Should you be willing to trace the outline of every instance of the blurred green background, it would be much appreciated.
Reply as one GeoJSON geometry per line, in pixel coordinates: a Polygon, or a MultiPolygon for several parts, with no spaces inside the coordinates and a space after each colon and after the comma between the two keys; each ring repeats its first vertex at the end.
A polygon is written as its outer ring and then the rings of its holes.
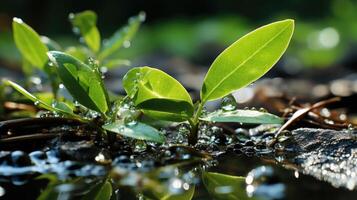
{"type": "Polygon", "coordinates": [[[172,1],[158,0],[154,1],[134,0],[127,1],[119,0],[95,1],[87,0],[65,1],[47,0],[0,0],[0,67],[16,68],[20,65],[21,59],[13,41],[11,30],[11,22],[13,17],[21,18],[39,33],[54,39],[64,46],[68,44],[78,43],[78,37],[72,34],[71,26],[68,20],[68,13],[91,9],[98,14],[98,26],[103,39],[109,37],[113,32],[126,23],[128,18],[142,11],[146,12],[148,18],[134,39],[130,47],[117,52],[123,57],[133,60],[143,60],[154,57],[166,57],[183,59],[195,66],[208,66],[218,54],[227,46],[246,33],[257,27],[280,19],[291,18],[296,19],[296,30],[292,42],[279,67],[283,69],[286,74],[295,74],[304,69],[328,67],[339,65],[355,66],[357,58],[357,0],[273,0],[269,1],[259,0],[225,0],[221,1],[213,0],[188,0],[172,1]]]}

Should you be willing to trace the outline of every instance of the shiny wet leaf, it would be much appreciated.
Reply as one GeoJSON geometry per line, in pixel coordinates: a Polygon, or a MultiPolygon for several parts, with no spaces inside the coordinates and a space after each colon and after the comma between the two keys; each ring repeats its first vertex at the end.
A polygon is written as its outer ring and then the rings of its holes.
{"type": "Polygon", "coordinates": [[[58,73],[63,83],[66,88],[75,99],[80,103],[88,108],[96,111],[103,114],[108,110],[108,97],[106,89],[104,88],[104,84],[98,69],[95,69],[75,58],[74,57],[64,53],[56,51],[49,51],[48,55],[50,59],[58,68],[58,73]]]}
{"type": "Polygon", "coordinates": [[[202,180],[204,184],[204,185],[209,193],[214,199],[221,200],[243,200],[254,199],[248,197],[245,190],[245,177],[237,176],[233,176],[219,173],[207,172],[203,172],[202,176],[202,180]]]}
{"type": "Polygon", "coordinates": [[[40,68],[38,69],[43,69],[48,60],[46,53],[48,49],[45,44],[43,44],[39,35],[29,26],[20,19],[18,18],[14,18],[12,23],[14,40],[17,47],[21,53],[22,56],[27,60],[34,66],[40,68]]]}
{"type": "Polygon", "coordinates": [[[96,26],[97,20],[97,15],[92,11],[87,10],[79,13],[74,14],[70,14],[69,18],[74,28],[75,29],[79,30],[80,33],[88,47],[94,52],[97,52],[100,48],[100,34],[96,26]]]}
{"type": "Polygon", "coordinates": [[[222,52],[215,60],[212,64],[205,78],[201,91],[201,98],[202,102],[218,99],[223,97],[235,90],[239,89],[246,86],[264,75],[276,63],[286,50],[292,36],[294,28],[294,21],[289,19],[289,20],[280,21],[266,25],[249,33],[238,40],[222,52]]]}
{"type": "Polygon", "coordinates": [[[134,35],[135,35],[139,28],[141,23],[145,20],[145,13],[142,12],[137,16],[130,18],[127,25],[122,28],[121,28],[114,33],[103,45],[103,49],[100,53],[99,55],[99,59],[102,60],[110,56],[123,46],[127,46],[126,47],[130,46],[130,42],[134,35]]]}
{"type": "Polygon", "coordinates": [[[203,117],[199,119],[204,121],[219,122],[235,122],[239,123],[256,124],[281,124],[283,123],[283,119],[275,115],[266,112],[262,112],[255,110],[237,110],[229,111],[217,110],[217,111],[210,113],[204,117],[203,117]]]}
{"type": "Polygon", "coordinates": [[[184,87],[174,78],[160,70],[148,67],[141,67],[139,68],[134,68],[127,73],[123,79],[123,85],[128,95],[132,97],[136,106],[142,109],[145,114],[151,117],[164,120],[175,121],[184,121],[193,116],[193,104],[190,96],[184,87]]]}
{"type": "Polygon", "coordinates": [[[102,126],[104,129],[124,136],[133,138],[141,140],[158,142],[159,143],[163,143],[165,140],[164,136],[156,129],[148,125],[138,122],[133,122],[126,124],[122,122],[118,121],[112,123],[106,124],[102,126]]]}

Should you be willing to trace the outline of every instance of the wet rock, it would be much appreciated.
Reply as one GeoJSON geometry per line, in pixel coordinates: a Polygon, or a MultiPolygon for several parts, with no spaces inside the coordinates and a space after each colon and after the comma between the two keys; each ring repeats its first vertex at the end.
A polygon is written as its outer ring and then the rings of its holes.
{"type": "Polygon", "coordinates": [[[292,131],[292,135],[295,142],[294,148],[298,151],[298,155],[295,158],[296,162],[302,167],[302,172],[313,176],[321,180],[329,182],[336,187],[344,187],[351,190],[356,189],[357,183],[357,147],[356,132],[349,130],[339,131],[323,129],[303,128],[292,131]]]}
{"type": "Polygon", "coordinates": [[[74,142],[67,142],[61,145],[59,150],[60,154],[63,158],[72,160],[81,161],[95,161],[99,153],[103,153],[101,149],[96,146],[93,142],[89,141],[82,141],[76,142],[78,141],[74,142]]]}

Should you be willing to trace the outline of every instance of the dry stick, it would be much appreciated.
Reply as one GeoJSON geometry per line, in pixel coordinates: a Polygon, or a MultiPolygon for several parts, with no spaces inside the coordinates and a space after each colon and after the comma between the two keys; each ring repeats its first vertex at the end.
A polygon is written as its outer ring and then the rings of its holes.
{"type": "Polygon", "coordinates": [[[338,101],[340,101],[341,98],[339,97],[335,97],[330,99],[318,102],[309,107],[300,109],[296,111],[290,119],[278,130],[277,134],[281,133],[284,130],[288,127],[293,123],[299,120],[308,113],[313,110],[320,107],[324,106],[328,104],[334,103],[338,101]]]}
{"type": "Polygon", "coordinates": [[[35,107],[31,105],[20,103],[10,101],[6,101],[5,103],[4,101],[4,108],[10,110],[19,110],[35,112],[36,111],[36,107],[35,107]]]}
{"type": "MultiPolygon", "coordinates": [[[[349,126],[344,121],[333,119],[319,115],[319,114],[312,111],[308,113],[308,116],[312,118],[318,122],[311,123],[316,125],[320,124],[330,128],[335,129],[347,128],[349,126]],[[332,124],[326,123],[325,119],[326,120],[332,120],[335,122],[332,124]]],[[[314,121],[309,121],[309,123],[313,122],[314,121]]]]}

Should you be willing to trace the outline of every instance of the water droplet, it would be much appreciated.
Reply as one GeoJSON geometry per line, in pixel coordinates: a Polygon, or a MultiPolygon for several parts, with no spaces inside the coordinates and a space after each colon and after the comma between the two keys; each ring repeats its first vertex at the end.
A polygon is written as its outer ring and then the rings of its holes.
{"type": "Polygon", "coordinates": [[[119,125],[118,130],[120,133],[124,132],[125,128],[124,126],[120,126],[119,125]]]}
{"type": "Polygon", "coordinates": [[[51,103],[51,106],[55,108],[57,106],[58,102],[57,101],[53,99],[51,103]]]}
{"type": "Polygon", "coordinates": [[[74,13],[70,13],[68,16],[69,20],[73,20],[75,18],[75,14],[74,13]]]}
{"type": "Polygon", "coordinates": [[[146,150],[147,146],[148,145],[144,142],[146,141],[138,140],[135,142],[134,152],[142,152],[146,150]]]}
{"type": "Polygon", "coordinates": [[[237,108],[237,104],[235,98],[234,99],[233,95],[229,95],[225,97],[221,100],[221,108],[225,111],[231,111],[236,109],[237,108]]]}
{"type": "Polygon", "coordinates": [[[131,46],[131,42],[129,41],[124,41],[123,46],[125,48],[129,48],[131,46]]]}
{"type": "Polygon", "coordinates": [[[334,121],[327,119],[326,119],[323,121],[327,124],[333,125],[334,123],[334,121]]]}
{"type": "Polygon", "coordinates": [[[4,188],[0,186],[0,197],[4,196],[5,194],[6,193],[4,188]]]}
{"type": "MultiPolygon", "coordinates": [[[[73,26],[72,31],[74,34],[79,35],[80,33],[80,29],[78,27],[74,27],[73,26]]],[[[82,39],[83,39],[83,38],[82,37],[82,39]]]]}
{"type": "Polygon", "coordinates": [[[347,115],[343,113],[339,115],[339,119],[343,121],[347,120],[347,115]]]}
{"type": "Polygon", "coordinates": [[[178,128],[179,134],[180,134],[185,136],[189,134],[190,132],[190,128],[188,124],[184,123],[183,123],[179,125],[179,130],[178,128]]]}
{"type": "Polygon", "coordinates": [[[126,117],[125,120],[125,124],[129,126],[133,126],[137,125],[138,122],[133,118],[131,117],[126,117]]]}
{"type": "Polygon", "coordinates": [[[140,12],[139,15],[139,20],[142,22],[146,20],[146,13],[144,12],[140,12]]]}
{"type": "Polygon", "coordinates": [[[285,148],[283,144],[281,143],[276,143],[274,146],[275,150],[280,151],[284,151],[285,148]]]}
{"type": "Polygon", "coordinates": [[[24,23],[23,22],[23,20],[19,18],[15,17],[14,16],[13,21],[14,21],[20,24],[24,23]]]}
{"type": "Polygon", "coordinates": [[[348,130],[354,131],[355,128],[353,124],[348,124],[348,130]]]}
{"type": "Polygon", "coordinates": [[[183,180],[180,179],[176,177],[175,178],[171,178],[169,181],[169,188],[170,192],[174,194],[178,194],[183,192],[183,184],[184,184],[183,180]]]}
{"type": "Polygon", "coordinates": [[[40,100],[39,102],[38,100],[34,102],[34,105],[37,106],[40,104],[40,100]]]}
{"type": "Polygon", "coordinates": [[[243,135],[247,135],[250,133],[245,129],[241,128],[237,128],[235,131],[236,134],[243,135]]]}
{"type": "Polygon", "coordinates": [[[247,183],[246,190],[247,196],[250,197],[256,196],[257,197],[262,197],[262,196],[268,199],[281,199],[284,197],[285,189],[285,185],[279,182],[276,182],[274,177],[273,168],[269,166],[262,166],[256,168],[249,172],[247,176],[246,177],[246,185],[247,183]]]}
{"type": "Polygon", "coordinates": [[[258,109],[260,110],[258,111],[266,113],[269,112],[264,108],[262,107],[258,109]]]}
{"type": "Polygon", "coordinates": [[[100,72],[104,74],[106,74],[108,72],[108,68],[104,66],[100,67],[100,72]]]}
{"type": "Polygon", "coordinates": [[[184,183],[182,186],[183,189],[185,190],[189,190],[190,186],[188,183],[184,183]]]}
{"type": "Polygon", "coordinates": [[[328,111],[330,110],[326,108],[322,108],[320,112],[320,115],[324,117],[330,117],[331,115],[330,111],[328,111]]]}

